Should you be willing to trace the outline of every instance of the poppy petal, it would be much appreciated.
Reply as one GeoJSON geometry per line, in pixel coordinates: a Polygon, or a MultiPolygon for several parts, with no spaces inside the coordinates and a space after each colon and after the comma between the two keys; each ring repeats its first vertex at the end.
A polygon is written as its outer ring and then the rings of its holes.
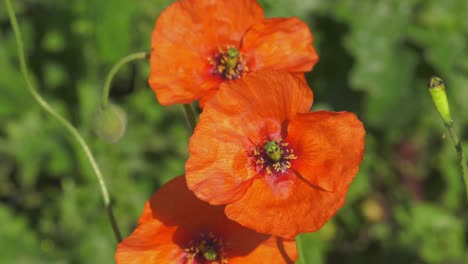
{"type": "Polygon", "coordinates": [[[176,244],[172,242],[175,233],[177,228],[175,227],[169,228],[156,221],[149,221],[137,227],[131,235],[123,240],[118,246],[115,256],[116,264],[131,264],[154,263],[177,263],[183,260],[183,250],[176,244]]]}
{"type": "Polygon", "coordinates": [[[239,223],[229,220],[223,213],[225,221],[221,222],[220,223],[218,231],[226,242],[226,256],[230,263],[256,263],[260,264],[267,263],[277,264],[288,263],[294,263],[297,259],[297,251],[295,241],[290,240],[286,240],[273,236],[256,232],[254,230],[243,227],[239,223]]]}
{"type": "Polygon", "coordinates": [[[149,202],[150,201],[146,202],[144,206],[143,211],[138,220],[138,224],[140,225],[146,222],[149,222],[153,220],[153,217],[151,207],[149,202]]]}
{"type": "Polygon", "coordinates": [[[261,234],[246,228],[230,220],[225,216],[223,207],[214,207],[196,198],[194,194],[187,189],[184,177],[180,176],[172,180],[159,189],[146,205],[138,226],[134,232],[119,244],[115,257],[117,264],[129,263],[133,264],[152,263],[185,263],[187,255],[185,250],[190,243],[199,238],[200,232],[208,232],[214,234],[223,246],[222,256],[231,263],[270,263],[274,264],[293,263],[297,258],[297,252],[294,241],[285,240],[265,234],[261,234]]]}
{"type": "Polygon", "coordinates": [[[280,121],[291,119],[298,113],[308,113],[313,103],[313,96],[312,91],[303,78],[299,78],[293,74],[283,71],[265,70],[247,74],[244,78],[228,82],[222,84],[216,98],[212,104],[220,114],[224,115],[231,120],[236,119],[240,120],[243,125],[237,129],[246,125],[250,122],[254,122],[266,119],[272,119],[280,121]]]}
{"type": "Polygon", "coordinates": [[[345,112],[318,111],[305,114],[298,114],[294,119],[289,122],[287,140],[295,152],[298,158],[292,162],[292,168],[311,184],[328,191],[333,191],[340,190],[349,185],[358,171],[361,162],[363,158],[365,131],[363,125],[353,113],[345,112]]]}
{"type": "Polygon", "coordinates": [[[306,72],[312,70],[313,66],[318,62],[318,56],[312,44],[313,38],[308,26],[303,22],[296,18],[273,18],[266,19],[261,23],[254,24],[247,32],[242,41],[242,46],[241,51],[244,52],[250,68],[254,70],[264,69],[285,70],[291,72],[306,72]]]}
{"type": "MultiPolygon", "coordinates": [[[[247,254],[234,256],[234,255],[229,258],[229,264],[242,264],[246,263],[253,264],[262,264],[266,263],[273,264],[291,264],[296,262],[298,255],[295,240],[284,240],[278,237],[273,236],[269,236],[268,240],[265,241],[258,245],[255,249],[247,254]]],[[[229,240],[231,241],[236,241],[230,243],[236,247],[241,247],[243,244],[251,242],[245,240],[246,236],[239,236],[239,240],[229,240]]],[[[247,228],[242,228],[245,230],[247,228]]]]}
{"type": "Polygon", "coordinates": [[[226,206],[225,211],[228,218],[256,231],[262,233],[266,233],[290,239],[294,238],[297,234],[316,231],[330,219],[344,203],[346,190],[342,190],[338,193],[328,192],[314,187],[298,178],[294,178],[287,188],[291,190],[284,190],[283,195],[279,195],[271,186],[268,182],[262,179],[255,180],[241,199],[226,206]]]}
{"type": "Polygon", "coordinates": [[[190,140],[189,150],[190,156],[186,164],[186,175],[188,187],[201,199],[215,205],[224,204],[237,200],[243,195],[250,182],[257,174],[249,163],[248,150],[253,142],[264,140],[262,131],[280,133],[283,120],[294,117],[297,112],[308,112],[312,103],[312,92],[305,82],[289,73],[269,71],[251,73],[242,79],[223,83],[219,91],[211,100],[206,103],[198,124],[190,140]],[[284,89],[284,85],[288,85],[288,89],[284,89]]]}
{"type": "Polygon", "coordinates": [[[198,98],[203,91],[210,89],[219,85],[220,81],[210,74],[207,51],[198,50],[202,47],[209,47],[213,48],[208,39],[204,38],[203,34],[194,30],[197,26],[191,17],[189,12],[182,7],[181,2],[176,2],[170,6],[164,11],[156,22],[155,28],[152,34],[152,50],[150,58],[150,71],[149,84],[155,92],[159,102],[163,105],[168,105],[176,103],[188,103],[198,98]]]}
{"type": "Polygon", "coordinates": [[[241,39],[247,29],[253,23],[263,20],[263,11],[256,1],[246,0],[215,1],[209,0],[182,0],[171,5],[162,13],[156,23],[152,36],[152,50],[150,60],[150,73],[149,84],[155,92],[159,102],[163,105],[168,105],[176,103],[189,103],[201,97],[205,91],[218,87],[222,80],[211,73],[211,66],[208,59],[217,49],[232,45],[238,47],[241,39]]]}
{"type": "Polygon", "coordinates": [[[245,33],[252,24],[262,21],[264,18],[263,10],[256,0],[225,0],[221,1],[213,0],[181,0],[179,5],[185,10],[192,20],[198,27],[191,28],[202,32],[205,38],[209,39],[210,43],[217,45],[233,44],[238,45],[245,33]]]}
{"type": "Polygon", "coordinates": [[[190,156],[186,164],[187,182],[190,189],[195,191],[197,197],[214,205],[225,204],[241,197],[250,183],[249,180],[255,176],[256,172],[250,169],[246,164],[248,164],[248,158],[244,144],[240,139],[239,135],[236,135],[235,130],[231,130],[227,124],[223,124],[220,120],[211,118],[207,115],[199,121],[207,124],[202,126],[197,125],[194,134],[191,139],[189,148],[190,156]],[[231,173],[234,170],[239,173],[235,174],[231,173]]]}
{"type": "Polygon", "coordinates": [[[223,208],[219,207],[214,207],[198,199],[187,187],[185,177],[179,176],[168,182],[154,194],[146,204],[142,215],[139,220],[139,224],[146,222],[150,219],[157,219],[168,226],[176,225],[185,229],[191,229],[203,223],[206,225],[211,225],[223,219],[223,208]],[[200,212],[205,212],[202,214],[198,213],[200,212]],[[189,215],[194,217],[186,217],[189,215]]]}
{"type": "Polygon", "coordinates": [[[213,89],[206,91],[204,95],[203,94],[199,100],[199,107],[203,109],[206,102],[210,100],[216,93],[219,90],[217,89],[213,89]]]}

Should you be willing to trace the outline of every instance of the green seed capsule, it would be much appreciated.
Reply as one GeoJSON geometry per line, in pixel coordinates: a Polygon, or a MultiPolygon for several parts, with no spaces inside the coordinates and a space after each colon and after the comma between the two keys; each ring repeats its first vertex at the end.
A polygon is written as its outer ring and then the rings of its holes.
{"type": "Polygon", "coordinates": [[[278,161],[281,157],[281,150],[279,144],[274,141],[268,141],[265,143],[263,148],[269,158],[273,161],[278,161]]]}
{"type": "Polygon", "coordinates": [[[203,252],[203,256],[206,260],[211,261],[215,261],[217,258],[217,254],[216,250],[211,247],[206,247],[203,252]]]}

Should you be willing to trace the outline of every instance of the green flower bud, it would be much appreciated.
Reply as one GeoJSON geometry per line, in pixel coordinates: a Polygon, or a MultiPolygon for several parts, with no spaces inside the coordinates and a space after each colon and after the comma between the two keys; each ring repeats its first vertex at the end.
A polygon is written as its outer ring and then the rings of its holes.
{"type": "Polygon", "coordinates": [[[453,121],[452,120],[449,108],[449,104],[447,98],[445,90],[445,86],[441,78],[437,77],[433,77],[429,80],[428,84],[428,88],[432,98],[434,104],[445,124],[449,124],[453,121]]]}
{"type": "Polygon", "coordinates": [[[114,143],[118,142],[125,132],[127,121],[126,114],[123,109],[116,105],[112,104],[108,104],[107,106],[101,107],[98,109],[95,115],[94,126],[94,130],[97,136],[108,143],[114,143]]]}

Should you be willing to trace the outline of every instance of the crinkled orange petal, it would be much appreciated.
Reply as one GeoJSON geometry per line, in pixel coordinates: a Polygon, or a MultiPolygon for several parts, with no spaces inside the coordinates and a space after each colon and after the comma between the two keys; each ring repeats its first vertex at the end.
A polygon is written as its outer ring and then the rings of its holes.
{"type": "Polygon", "coordinates": [[[255,180],[241,199],[226,206],[225,211],[227,217],[241,224],[258,232],[270,234],[290,239],[301,233],[316,231],[330,219],[344,203],[347,188],[335,193],[326,191],[316,188],[296,177],[292,181],[290,185],[284,185],[291,190],[284,190],[283,195],[279,195],[276,191],[271,188],[270,184],[263,179],[259,179],[255,180]]]}
{"type": "Polygon", "coordinates": [[[284,240],[278,237],[268,235],[268,239],[259,244],[255,249],[249,252],[245,252],[245,245],[252,242],[250,232],[260,235],[252,230],[245,228],[236,230],[239,231],[228,238],[231,246],[229,248],[230,250],[228,257],[230,264],[242,264],[246,263],[253,264],[262,264],[266,263],[273,264],[291,264],[296,262],[298,255],[295,240],[284,240]],[[235,252],[237,254],[229,254],[231,252],[235,252]]]}
{"type": "Polygon", "coordinates": [[[238,223],[230,220],[225,216],[223,210],[224,221],[220,222],[215,230],[223,240],[225,248],[225,256],[228,260],[228,263],[260,263],[270,263],[274,264],[287,263],[293,263],[297,258],[297,251],[295,241],[286,240],[267,234],[262,234],[242,226],[238,223]]]}
{"type": "Polygon", "coordinates": [[[199,227],[201,223],[208,226],[213,225],[224,219],[223,211],[223,207],[214,207],[198,199],[187,187],[185,177],[180,176],[165,184],[155,193],[147,203],[143,213],[139,220],[139,223],[147,221],[149,219],[148,215],[151,215],[152,219],[157,219],[168,226],[178,226],[187,230],[195,230],[199,227]]]}
{"type": "Polygon", "coordinates": [[[139,221],[139,225],[133,233],[119,244],[115,257],[117,264],[172,263],[184,263],[184,248],[188,246],[189,242],[197,238],[201,231],[214,233],[222,242],[224,247],[223,254],[229,263],[270,263],[274,264],[293,263],[297,258],[297,252],[294,241],[284,241],[271,235],[261,234],[246,228],[230,220],[225,216],[223,208],[212,206],[196,198],[194,194],[188,190],[184,177],[180,176],[172,180],[159,189],[145,206],[144,211],[139,221]]]}
{"type": "Polygon", "coordinates": [[[156,221],[149,221],[137,227],[131,235],[123,240],[118,246],[115,256],[115,260],[117,264],[144,264],[167,263],[182,263],[183,259],[183,250],[176,244],[172,240],[177,228],[175,227],[167,227],[156,221]]]}
{"type": "Polygon", "coordinates": [[[185,10],[197,27],[191,29],[201,32],[213,45],[223,45],[227,43],[239,45],[238,44],[245,33],[252,24],[262,21],[264,18],[263,10],[256,0],[225,0],[221,1],[207,0],[181,0],[179,2],[183,10],[185,10]]]}
{"type": "Polygon", "coordinates": [[[199,107],[203,109],[206,102],[210,100],[216,93],[219,90],[217,89],[211,89],[213,90],[206,91],[204,95],[199,99],[199,107]]]}
{"type": "Polygon", "coordinates": [[[363,125],[353,113],[345,112],[318,111],[305,114],[300,114],[288,123],[288,135],[286,139],[298,158],[293,161],[292,166],[303,178],[312,184],[328,191],[340,191],[345,187],[350,184],[354,177],[357,173],[364,154],[364,143],[365,131],[363,125]]]}
{"type": "Polygon", "coordinates": [[[303,81],[307,83],[307,81],[306,77],[304,73],[293,73],[293,75],[297,77],[303,81]]]}
{"type": "Polygon", "coordinates": [[[318,56],[312,44],[313,38],[308,26],[303,22],[296,18],[274,18],[270,19],[265,19],[262,23],[258,23],[252,26],[247,32],[242,41],[242,46],[241,50],[249,63],[249,67],[254,71],[261,69],[265,69],[284,70],[290,72],[306,72],[312,70],[313,66],[318,62],[318,56]]]}
{"type": "Polygon", "coordinates": [[[190,156],[186,164],[186,175],[188,187],[201,199],[215,205],[228,203],[239,199],[250,184],[250,180],[257,175],[256,171],[249,165],[248,152],[253,143],[265,140],[265,133],[280,133],[283,121],[294,117],[297,112],[308,112],[312,104],[312,92],[304,81],[286,72],[260,71],[248,75],[242,79],[223,83],[220,89],[212,99],[206,103],[198,124],[190,140],[189,150],[190,156]]]}
{"type": "Polygon", "coordinates": [[[209,65],[206,57],[203,57],[189,50],[184,49],[181,47],[172,43],[169,43],[165,40],[159,40],[158,45],[152,49],[161,51],[160,53],[152,52],[150,59],[150,71],[149,84],[155,93],[159,103],[165,106],[180,103],[188,104],[194,101],[201,97],[205,92],[219,86],[221,80],[211,74],[209,65]]]}
{"type": "Polygon", "coordinates": [[[139,225],[153,220],[153,214],[152,216],[151,206],[149,201],[147,201],[144,206],[143,211],[138,220],[138,223],[139,225]]]}
{"type": "Polygon", "coordinates": [[[237,199],[243,194],[250,183],[249,180],[255,176],[256,172],[252,170],[247,166],[248,158],[246,150],[248,139],[243,137],[235,126],[235,123],[223,121],[222,116],[214,112],[205,109],[190,140],[189,150],[190,154],[188,161],[186,163],[186,177],[189,188],[201,199],[215,205],[224,204],[237,199]]]}
{"type": "Polygon", "coordinates": [[[180,0],[170,6],[161,14],[156,23],[152,36],[149,84],[155,92],[160,103],[166,105],[177,103],[189,103],[203,96],[205,91],[218,87],[222,80],[216,76],[212,75],[208,59],[220,48],[225,48],[229,45],[239,47],[241,39],[247,29],[252,24],[263,19],[263,11],[256,1],[250,0],[230,0],[222,1],[200,0],[180,0]]]}

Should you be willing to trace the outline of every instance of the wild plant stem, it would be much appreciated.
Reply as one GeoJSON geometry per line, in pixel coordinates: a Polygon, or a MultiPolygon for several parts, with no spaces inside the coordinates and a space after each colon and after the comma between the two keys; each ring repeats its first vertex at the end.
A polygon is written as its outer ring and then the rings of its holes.
{"type": "Polygon", "coordinates": [[[301,259],[303,264],[306,264],[307,262],[306,258],[305,260],[304,247],[304,243],[301,235],[298,235],[296,238],[298,254],[299,254],[299,259],[301,259]]]}
{"type": "Polygon", "coordinates": [[[121,234],[116,222],[111,203],[109,194],[101,171],[90,149],[85,141],[74,126],[53,109],[41,96],[30,79],[29,76],[26,59],[24,53],[24,46],[21,37],[21,35],[15,13],[11,4],[10,0],[5,0],[6,5],[10,20],[14,33],[17,45],[17,49],[20,65],[21,72],[26,82],[28,91],[32,94],[34,98],[41,107],[61,124],[79,144],[88,159],[95,174],[100,187],[104,203],[107,210],[109,219],[111,223],[113,231],[118,242],[122,240],[121,234]]]}
{"type": "Polygon", "coordinates": [[[186,119],[190,127],[192,134],[194,130],[196,125],[196,119],[195,114],[191,105],[189,104],[184,104],[183,106],[184,108],[186,119]]]}
{"type": "Polygon", "coordinates": [[[453,120],[450,113],[450,106],[447,97],[445,89],[445,85],[442,79],[438,77],[434,76],[429,79],[427,86],[433,102],[435,107],[448,130],[457,153],[457,156],[465,185],[466,193],[468,200],[468,170],[467,166],[463,152],[462,146],[453,126],[453,120]]]}
{"type": "Polygon", "coordinates": [[[453,121],[449,122],[444,122],[447,129],[452,139],[452,141],[457,153],[457,156],[462,173],[464,180],[467,198],[468,201],[468,168],[465,159],[461,143],[457,135],[453,126],[453,121]]]}
{"type": "Polygon", "coordinates": [[[149,55],[149,53],[143,52],[138,52],[136,53],[130,54],[121,59],[121,60],[114,65],[108,74],[105,81],[103,93],[102,95],[101,106],[105,106],[108,104],[110,91],[111,83],[115,75],[120,68],[124,65],[128,63],[136,60],[147,59],[149,55]]]}

